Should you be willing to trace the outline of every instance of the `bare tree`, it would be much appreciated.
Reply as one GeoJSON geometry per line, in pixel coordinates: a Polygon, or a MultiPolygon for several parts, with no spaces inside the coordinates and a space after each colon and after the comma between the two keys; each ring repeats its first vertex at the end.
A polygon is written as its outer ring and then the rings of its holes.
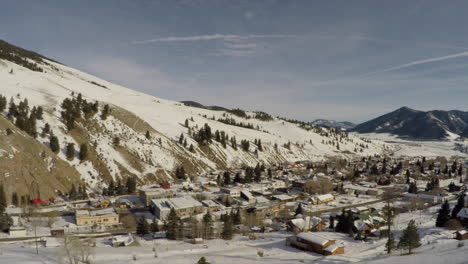
{"type": "Polygon", "coordinates": [[[65,235],[63,239],[63,243],[60,251],[59,252],[61,261],[67,261],[68,264],[91,263],[91,257],[94,252],[93,248],[95,244],[94,240],[88,239],[90,240],[83,241],[78,238],[69,235],[65,235]]]}

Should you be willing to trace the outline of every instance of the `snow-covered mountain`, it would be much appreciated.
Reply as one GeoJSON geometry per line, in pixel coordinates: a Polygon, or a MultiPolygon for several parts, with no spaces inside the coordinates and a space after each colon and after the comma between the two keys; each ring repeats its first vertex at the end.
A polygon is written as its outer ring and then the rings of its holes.
{"type": "MultiPolygon", "coordinates": [[[[192,175],[202,172],[246,165],[252,166],[261,163],[271,164],[288,161],[323,159],[328,156],[373,155],[391,147],[379,141],[372,141],[330,129],[315,127],[305,123],[280,119],[261,112],[245,112],[239,109],[229,110],[218,109],[212,110],[163,99],[128,89],[53,61],[43,56],[0,42],[0,94],[17,105],[27,99],[29,108],[42,106],[44,119],[36,121],[37,141],[48,147],[52,133],[42,133],[47,123],[58,139],[61,149],[56,155],[77,171],[83,181],[91,188],[100,188],[112,179],[124,179],[130,176],[137,176],[141,182],[153,182],[165,180],[170,177],[174,169],[181,166],[192,175]],[[73,100],[72,111],[78,111],[78,116],[72,119],[73,129],[64,116],[65,108],[64,99],[73,100]],[[83,143],[89,147],[89,154],[86,159],[80,160],[78,150],[83,143]],[[75,157],[67,157],[66,145],[73,143],[76,150],[75,157]],[[84,108],[98,101],[96,111],[84,115],[84,108]],[[106,104],[111,108],[106,119],[101,116],[106,104]]],[[[8,153],[14,156],[14,150],[0,150],[8,153]]],[[[11,124],[18,121],[10,115],[11,124]]],[[[9,114],[7,105],[3,115],[9,114]]],[[[39,157],[41,153],[27,153],[39,157]]],[[[0,175],[0,181],[5,179],[5,175],[0,175]]],[[[8,156],[3,154],[0,160],[8,156]]]]}
{"type": "Polygon", "coordinates": [[[352,131],[363,133],[388,133],[399,136],[417,139],[443,139],[454,134],[459,136],[468,137],[468,112],[458,111],[459,110],[445,111],[438,110],[428,111],[419,111],[406,107],[402,107],[390,113],[381,116],[356,126],[352,131]]]}
{"type": "Polygon", "coordinates": [[[317,119],[309,123],[315,126],[325,127],[330,128],[334,128],[344,130],[348,130],[354,128],[356,125],[354,123],[345,121],[338,121],[323,119],[317,119]]]}

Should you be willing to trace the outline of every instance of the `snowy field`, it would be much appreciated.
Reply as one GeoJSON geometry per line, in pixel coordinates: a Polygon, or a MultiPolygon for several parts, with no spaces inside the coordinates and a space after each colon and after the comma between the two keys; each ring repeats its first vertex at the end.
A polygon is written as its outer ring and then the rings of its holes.
{"type": "Polygon", "coordinates": [[[412,141],[399,138],[393,135],[382,133],[369,133],[367,134],[357,134],[360,136],[374,140],[385,141],[383,142],[393,143],[396,149],[393,153],[397,156],[420,156],[433,157],[440,156],[451,157],[453,156],[468,157],[468,153],[463,153],[455,149],[455,143],[458,143],[467,146],[468,144],[467,142],[459,142],[455,141],[456,136],[452,134],[444,141],[412,141]]]}
{"type": "MultiPolygon", "coordinates": [[[[185,264],[196,263],[201,256],[205,256],[211,264],[266,263],[389,263],[422,263],[426,264],[451,263],[457,264],[468,263],[468,246],[452,238],[452,231],[434,227],[436,214],[440,206],[435,206],[422,211],[400,214],[394,221],[395,238],[399,238],[401,230],[406,227],[410,220],[415,220],[421,237],[421,247],[415,250],[415,254],[408,256],[401,256],[404,252],[396,250],[391,257],[384,254],[385,239],[364,242],[352,240],[344,234],[329,232],[319,232],[319,235],[332,239],[345,246],[345,254],[325,257],[321,255],[309,252],[305,252],[286,246],[285,239],[292,234],[284,232],[275,232],[258,235],[255,241],[242,236],[237,236],[232,241],[214,240],[198,245],[176,241],[159,240],[153,241],[138,240],[140,246],[133,246],[121,248],[113,248],[108,245],[107,238],[97,240],[97,246],[94,250],[93,259],[94,263],[112,264],[135,263],[147,264],[152,263],[164,263],[185,264]],[[264,257],[258,257],[258,252],[264,252],[264,257]],[[157,252],[157,259],[153,250],[153,246],[157,252]],[[135,255],[137,260],[132,260],[135,255]]],[[[35,253],[34,243],[20,243],[8,244],[2,243],[0,247],[0,263],[65,263],[59,259],[61,247],[40,248],[39,257],[35,253]]]]}

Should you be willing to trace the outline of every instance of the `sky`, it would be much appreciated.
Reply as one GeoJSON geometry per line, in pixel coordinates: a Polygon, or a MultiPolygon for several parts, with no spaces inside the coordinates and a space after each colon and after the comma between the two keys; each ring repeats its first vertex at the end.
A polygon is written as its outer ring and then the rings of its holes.
{"type": "Polygon", "coordinates": [[[193,100],[203,104],[263,111],[276,115],[307,121],[319,118],[350,121],[359,123],[404,106],[422,110],[440,109],[445,110],[457,109],[467,111],[468,87],[468,15],[468,1],[408,0],[379,1],[375,0],[179,0],[69,0],[2,0],[0,11],[0,38],[13,44],[36,51],[60,62],[118,84],[159,97],[174,100],[193,100]]]}

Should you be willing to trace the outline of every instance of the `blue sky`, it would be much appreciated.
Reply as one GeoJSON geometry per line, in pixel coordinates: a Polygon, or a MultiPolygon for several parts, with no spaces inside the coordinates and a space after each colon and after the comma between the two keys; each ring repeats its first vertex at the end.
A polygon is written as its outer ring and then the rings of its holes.
{"type": "Polygon", "coordinates": [[[193,100],[205,104],[265,111],[277,115],[304,120],[323,118],[361,122],[403,106],[424,110],[437,109],[454,109],[467,110],[468,86],[468,15],[468,1],[445,1],[433,0],[393,1],[277,0],[238,1],[234,0],[101,0],[97,1],[23,0],[3,0],[0,12],[0,38],[17,45],[34,50],[68,65],[131,88],[164,98],[176,100],[193,100]]]}

